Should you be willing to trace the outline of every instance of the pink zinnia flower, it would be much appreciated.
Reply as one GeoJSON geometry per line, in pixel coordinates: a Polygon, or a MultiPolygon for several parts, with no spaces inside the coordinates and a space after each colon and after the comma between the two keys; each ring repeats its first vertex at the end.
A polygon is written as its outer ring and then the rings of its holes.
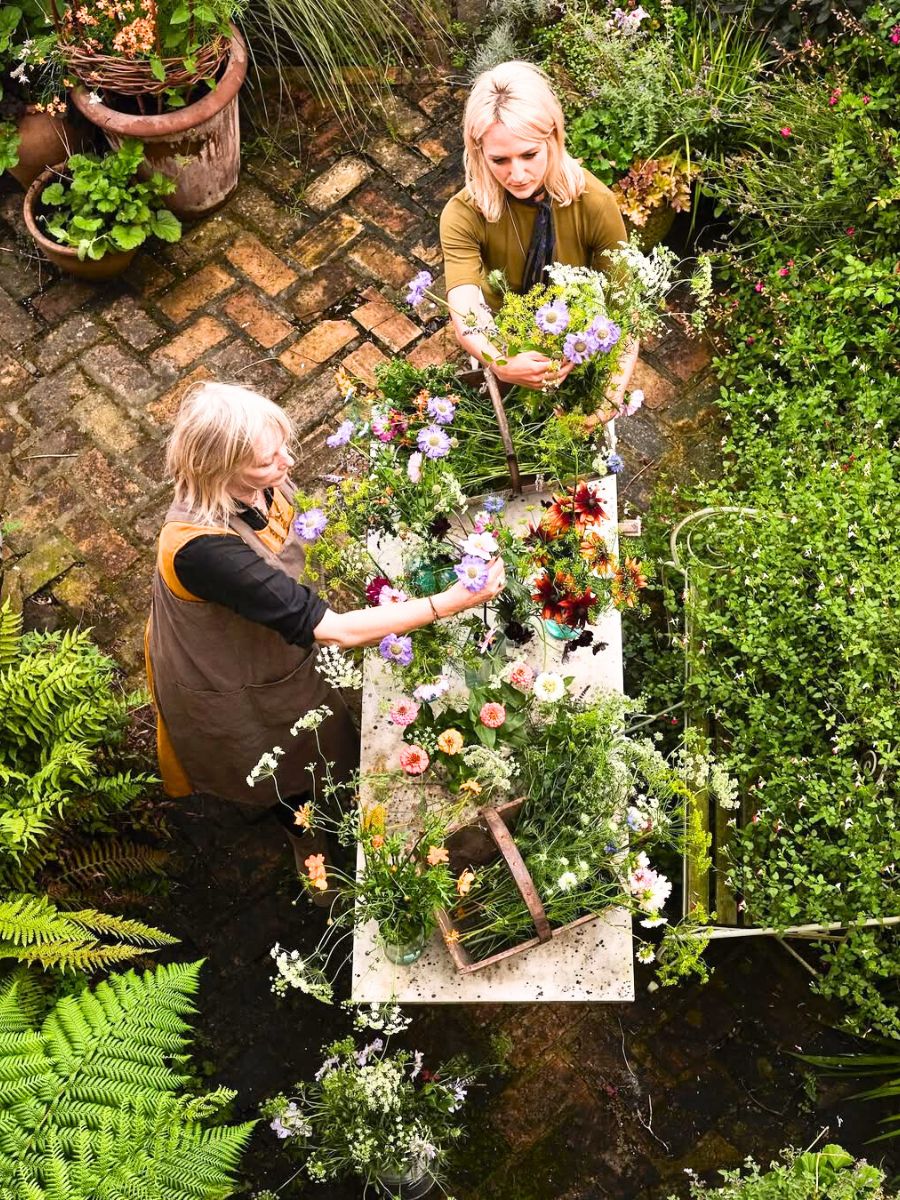
{"type": "Polygon", "coordinates": [[[408,775],[419,775],[425,772],[430,763],[429,755],[420,745],[404,745],[399,752],[399,759],[401,767],[408,775]]]}
{"type": "Polygon", "coordinates": [[[789,138],[792,134],[792,129],[788,126],[784,126],[779,129],[780,135],[785,138],[789,138]]]}
{"type": "Polygon", "coordinates": [[[508,672],[508,680],[511,685],[522,691],[527,691],[531,689],[535,676],[534,670],[526,663],[521,660],[512,664],[508,672]]]}
{"type": "Polygon", "coordinates": [[[479,714],[479,718],[482,724],[489,728],[498,728],[503,725],[506,719],[506,712],[505,708],[502,704],[495,702],[486,702],[482,707],[479,714]]]}
{"type": "Polygon", "coordinates": [[[388,585],[383,585],[378,595],[378,605],[383,606],[407,601],[409,597],[406,592],[388,585]]]}
{"type": "Polygon", "coordinates": [[[389,719],[394,724],[403,727],[410,725],[416,720],[421,707],[414,701],[404,697],[396,701],[389,711],[389,719]]]}

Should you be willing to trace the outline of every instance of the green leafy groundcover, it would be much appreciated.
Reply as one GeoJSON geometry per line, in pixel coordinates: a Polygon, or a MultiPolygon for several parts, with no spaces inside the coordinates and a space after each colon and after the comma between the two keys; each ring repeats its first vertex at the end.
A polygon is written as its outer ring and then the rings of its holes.
{"type": "Polygon", "coordinates": [[[885,1173],[862,1160],[856,1160],[838,1145],[830,1144],[815,1152],[784,1151],[782,1163],[772,1162],[768,1171],[761,1170],[757,1164],[748,1159],[743,1170],[721,1171],[723,1183],[716,1187],[693,1181],[691,1188],[691,1200],[826,1200],[887,1200],[896,1193],[884,1191],[885,1173]]]}
{"type": "MultiPolygon", "coordinates": [[[[690,609],[688,706],[713,720],[728,767],[740,779],[746,821],[734,830],[730,874],[752,924],[763,926],[834,921],[844,924],[899,913],[900,841],[897,824],[900,747],[900,585],[900,482],[897,471],[900,428],[900,378],[896,372],[900,297],[897,133],[872,99],[900,88],[900,51],[890,39],[899,17],[897,4],[871,7],[862,29],[822,53],[817,79],[782,77],[777,95],[818,106],[823,119],[803,124],[804,145],[793,145],[796,125],[785,125],[781,143],[733,162],[719,198],[739,225],[725,264],[719,317],[729,340],[715,365],[721,384],[719,403],[727,428],[724,479],[681,493],[684,510],[710,505],[747,506],[756,516],[723,515],[698,526],[691,540],[690,571],[697,586],[690,609]],[[832,156],[826,172],[828,207],[791,169],[819,154],[832,156]],[[853,171],[835,157],[834,146],[854,143],[853,171]]],[[[830,970],[817,987],[848,1002],[852,1027],[900,1035],[895,978],[900,967],[900,938],[890,930],[869,930],[825,949],[830,970]]],[[[771,94],[747,120],[770,119],[771,94]]],[[[672,594],[673,616],[683,616],[672,594]]]]}

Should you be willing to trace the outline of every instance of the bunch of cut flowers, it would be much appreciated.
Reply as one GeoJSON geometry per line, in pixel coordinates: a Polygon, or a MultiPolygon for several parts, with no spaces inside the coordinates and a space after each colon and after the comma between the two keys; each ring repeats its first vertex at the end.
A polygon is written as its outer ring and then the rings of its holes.
{"type": "MultiPolygon", "coordinates": [[[[649,848],[680,846],[686,819],[686,800],[690,793],[682,777],[648,741],[628,737],[623,719],[628,701],[611,692],[589,703],[567,694],[545,712],[545,721],[533,723],[518,759],[518,789],[524,798],[512,832],[553,928],[614,906],[623,906],[638,914],[642,923],[650,928],[667,923],[662,911],[671,891],[671,882],[650,864],[649,848]]],[[[534,937],[533,919],[505,862],[500,857],[471,871],[466,897],[450,911],[456,926],[445,936],[461,943],[476,961],[534,937]]]]}
{"type": "Polygon", "coordinates": [[[441,676],[433,685],[417,688],[412,697],[401,697],[390,706],[389,720],[401,730],[404,743],[399,752],[400,767],[409,774],[436,773],[443,784],[466,799],[483,801],[503,799],[512,792],[518,772],[517,755],[531,736],[536,721],[544,721],[547,707],[562,699],[571,681],[551,672],[538,674],[524,661],[509,662],[498,671],[495,662],[489,658],[476,670],[468,670],[455,684],[449,673],[441,676]]]}
{"type": "Polygon", "coordinates": [[[408,1027],[408,1018],[388,1024],[377,1020],[375,1026],[382,1034],[361,1047],[352,1035],[323,1047],[325,1057],[313,1080],[298,1083],[292,1096],[280,1094],[267,1101],[261,1111],[292,1156],[300,1159],[307,1178],[318,1183],[349,1176],[361,1177],[366,1186],[388,1187],[392,1195],[400,1178],[441,1182],[450,1148],[466,1135],[459,1115],[478,1073],[463,1058],[455,1058],[428,1071],[421,1051],[390,1048],[390,1033],[408,1027]]]}
{"type": "Polygon", "coordinates": [[[537,605],[542,618],[576,629],[595,622],[611,605],[621,608],[635,607],[647,582],[642,564],[628,555],[620,562],[602,531],[602,523],[607,517],[598,482],[579,480],[564,490],[552,495],[538,523],[530,526],[523,540],[525,553],[519,569],[528,577],[533,602],[537,605]]]}

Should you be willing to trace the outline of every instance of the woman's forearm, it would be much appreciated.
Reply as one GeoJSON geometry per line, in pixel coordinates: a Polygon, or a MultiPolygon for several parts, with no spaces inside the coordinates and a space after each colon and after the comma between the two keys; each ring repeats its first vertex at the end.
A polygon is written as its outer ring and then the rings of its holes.
{"type": "Polygon", "coordinates": [[[431,597],[339,613],[329,610],[313,630],[316,643],[349,648],[376,644],[389,634],[402,634],[429,624],[437,618],[452,615],[447,597],[439,593],[431,597]]]}
{"type": "Polygon", "coordinates": [[[628,343],[616,371],[610,378],[605,393],[605,400],[617,409],[622,406],[625,394],[639,356],[640,344],[636,337],[628,343]]]}

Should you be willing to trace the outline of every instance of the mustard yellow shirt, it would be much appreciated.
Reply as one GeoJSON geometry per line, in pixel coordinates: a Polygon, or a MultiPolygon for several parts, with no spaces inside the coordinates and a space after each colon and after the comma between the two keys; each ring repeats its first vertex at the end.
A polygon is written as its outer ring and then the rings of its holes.
{"type": "MultiPolygon", "coordinates": [[[[462,189],[447,202],[440,217],[440,236],[444,259],[447,290],[467,283],[480,286],[492,310],[500,307],[501,297],[486,285],[486,277],[491,270],[502,269],[512,291],[521,292],[525,257],[531,238],[537,211],[534,206],[523,204],[508,194],[505,208],[498,222],[489,223],[474,203],[466,189],[462,189]]],[[[568,205],[562,206],[554,202],[552,208],[555,237],[554,260],[569,265],[605,269],[604,254],[627,239],[624,223],[612,191],[585,170],[586,187],[582,195],[568,205]]]]}

